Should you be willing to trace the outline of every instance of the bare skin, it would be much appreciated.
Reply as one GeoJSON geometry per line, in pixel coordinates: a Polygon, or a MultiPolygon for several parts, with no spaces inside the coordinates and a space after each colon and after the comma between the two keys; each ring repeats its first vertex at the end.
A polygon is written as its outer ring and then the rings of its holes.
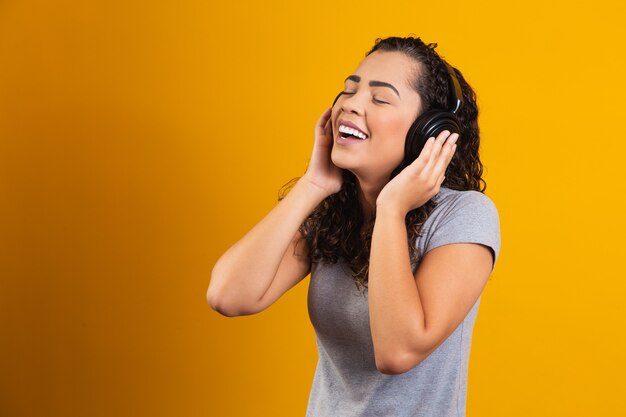
{"type": "Polygon", "coordinates": [[[366,215],[375,210],[376,216],[372,239],[368,288],[370,322],[377,369],[386,374],[403,373],[415,367],[439,346],[463,320],[482,292],[491,272],[493,259],[490,250],[484,245],[463,243],[440,246],[424,254],[415,275],[411,271],[404,218],[407,212],[424,204],[439,192],[448,165],[456,148],[457,136],[445,131],[429,141],[418,158],[389,182],[389,174],[402,160],[404,138],[421,105],[419,97],[407,82],[416,64],[402,54],[394,52],[375,52],[364,59],[355,72],[361,81],[346,80],[346,93],[340,97],[335,106],[322,114],[315,127],[315,142],[307,171],[287,196],[280,202],[249,232],[222,255],[213,269],[207,299],[212,308],[227,316],[254,314],[266,308],[311,272],[307,246],[303,244],[295,250],[294,242],[299,236],[298,227],[321,201],[341,188],[341,169],[348,169],[357,176],[360,202],[366,215]],[[352,121],[369,135],[362,143],[341,146],[337,142],[339,119],[352,121]],[[399,94],[386,87],[372,86],[370,80],[380,80],[393,85],[399,94]]]}
{"type": "Polygon", "coordinates": [[[305,174],[285,197],[256,225],[218,259],[212,271],[210,284],[207,293],[207,301],[213,309],[227,316],[234,316],[254,314],[267,308],[286,292],[309,274],[311,265],[307,247],[304,241],[296,248],[295,244],[300,235],[298,228],[315,207],[328,196],[337,192],[341,187],[342,179],[339,168],[333,165],[329,157],[332,146],[329,127],[330,108],[322,114],[315,127],[315,140],[311,159],[305,174]]]}

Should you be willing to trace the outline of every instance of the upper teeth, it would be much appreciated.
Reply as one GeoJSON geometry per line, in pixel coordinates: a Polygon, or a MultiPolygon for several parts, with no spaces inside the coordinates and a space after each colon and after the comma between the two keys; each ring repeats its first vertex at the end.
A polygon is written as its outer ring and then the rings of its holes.
{"type": "Polygon", "coordinates": [[[343,125],[339,125],[339,132],[344,133],[346,133],[354,135],[362,139],[366,139],[367,136],[363,133],[355,129],[343,125]]]}

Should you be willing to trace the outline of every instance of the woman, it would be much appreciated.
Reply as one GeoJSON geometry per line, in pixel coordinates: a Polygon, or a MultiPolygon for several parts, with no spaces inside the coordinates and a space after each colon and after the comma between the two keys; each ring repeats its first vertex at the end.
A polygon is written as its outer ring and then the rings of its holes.
{"type": "Polygon", "coordinates": [[[476,95],[458,70],[450,68],[459,83],[463,104],[457,113],[461,135],[445,130],[425,143],[416,160],[405,162],[407,134],[418,116],[431,109],[450,109],[452,85],[446,64],[434,50],[437,44],[424,44],[418,37],[379,39],[350,77],[332,108],[326,110],[317,122],[311,159],[304,175],[289,182],[289,194],[282,193],[275,208],[219,259],[213,270],[207,298],[212,308],[227,316],[254,314],[266,308],[310,273],[308,300],[309,314],[316,333],[319,357],[306,416],[465,416],[467,373],[472,331],[481,295],[500,251],[499,216],[494,204],[486,195],[479,153],[476,95]]]}

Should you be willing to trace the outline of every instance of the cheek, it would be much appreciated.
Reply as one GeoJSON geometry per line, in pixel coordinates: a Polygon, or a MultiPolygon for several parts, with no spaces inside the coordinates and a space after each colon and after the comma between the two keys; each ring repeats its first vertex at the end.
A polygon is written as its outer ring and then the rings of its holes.
{"type": "Polygon", "coordinates": [[[382,143],[383,141],[387,148],[398,149],[404,150],[404,145],[406,138],[406,136],[411,124],[405,119],[394,119],[392,120],[386,120],[377,131],[380,132],[380,138],[382,143]]]}
{"type": "Polygon", "coordinates": [[[393,131],[395,136],[400,136],[406,138],[407,133],[410,127],[414,120],[405,117],[403,118],[399,118],[391,123],[390,129],[394,130],[393,131]]]}

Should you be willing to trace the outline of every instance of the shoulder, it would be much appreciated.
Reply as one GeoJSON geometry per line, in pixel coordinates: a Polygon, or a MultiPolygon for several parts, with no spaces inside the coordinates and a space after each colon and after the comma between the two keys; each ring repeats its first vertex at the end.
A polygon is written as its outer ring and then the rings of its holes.
{"type": "Polygon", "coordinates": [[[436,205],[424,224],[424,228],[437,228],[447,223],[453,222],[459,225],[472,226],[497,227],[499,230],[499,212],[493,200],[488,196],[481,192],[472,190],[462,191],[441,187],[439,192],[433,199],[436,205]]]}
{"type": "Polygon", "coordinates": [[[468,215],[476,212],[483,215],[494,216],[498,216],[498,211],[495,204],[491,198],[485,194],[481,192],[473,190],[468,190],[462,191],[441,187],[439,193],[432,199],[438,204],[433,212],[442,212],[445,214],[463,212],[468,215]]]}
{"type": "Polygon", "coordinates": [[[441,187],[439,192],[433,199],[436,206],[423,225],[422,239],[419,243],[423,254],[435,247],[451,243],[480,243],[491,248],[494,255],[494,264],[500,250],[500,220],[498,210],[493,200],[482,192],[472,190],[462,191],[441,187]]]}

